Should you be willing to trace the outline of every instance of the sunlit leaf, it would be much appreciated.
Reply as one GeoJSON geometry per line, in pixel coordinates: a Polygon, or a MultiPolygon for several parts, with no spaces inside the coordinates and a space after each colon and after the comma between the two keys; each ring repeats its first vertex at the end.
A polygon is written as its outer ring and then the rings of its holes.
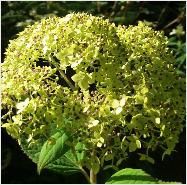
{"type": "Polygon", "coordinates": [[[139,169],[126,168],[126,169],[121,170],[114,174],[109,178],[105,184],[156,184],[157,182],[158,181],[145,172],[143,170],[139,169]]]}
{"type": "Polygon", "coordinates": [[[40,153],[38,164],[38,173],[40,173],[43,168],[49,164],[53,162],[63,155],[64,154],[69,150],[69,146],[66,143],[66,142],[69,138],[69,136],[65,133],[58,132],[52,136],[54,142],[55,139],[55,142],[51,143],[51,142],[47,140],[43,146],[40,153]]]}

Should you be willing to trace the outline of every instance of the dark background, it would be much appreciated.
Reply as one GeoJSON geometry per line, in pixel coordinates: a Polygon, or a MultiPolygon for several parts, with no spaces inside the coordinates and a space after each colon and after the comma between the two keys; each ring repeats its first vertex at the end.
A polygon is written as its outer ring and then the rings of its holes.
{"type": "MultiPolygon", "coordinates": [[[[185,64],[186,57],[185,48],[186,34],[185,36],[186,24],[186,5],[185,1],[168,1],[160,2],[148,1],[150,2],[143,1],[135,2],[137,1],[121,2],[117,1],[93,2],[91,1],[83,2],[60,1],[62,2],[38,1],[25,1],[3,1],[1,4],[1,57],[3,63],[5,49],[6,49],[10,40],[16,38],[16,34],[24,29],[25,26],[32,24],[37,20],[51,15],[64,16],[71,12],[87,12],[97,16],[101,16],[109,19],[117,25],[121,24],[126,25],[136,25],[139,20],[145,21],[157,30],[164,30],[165,35],[169,37],[169,47],[173,49],[176,60],[176,70],[181,76],[185,76],[186,67],[185,64]]],[[[75,174],[68,176],[69,175],[56,174],[48,170],[44,170],[41,175],[37,175],[36,166],[21,150],[17,142],[8,135],[4,129],[1,129],[1,183],[21,184],[22,183],[33,183],[37,184],[41,183],[45,184],[64,183],[87,183],[82,175],[83,174],[75,174]]],[[[162,153],[158,150],[153,153],[156,163],[154,165],[138,160],[138,156],[135,154],[130,154],[129,159],[122,167],[141,168],[155,177],[165,181],[176,181],[186,183],[186,135],[185,128],[180,137],[180,140],[176,147],[176,152],[173,152],[171,156],[166,156],[164,161],[161,161],[161,157],[162,153]]],[[[106,170],[98,175],[98,183],[104,183],[114,171],[110,170],[106,170]]]]}

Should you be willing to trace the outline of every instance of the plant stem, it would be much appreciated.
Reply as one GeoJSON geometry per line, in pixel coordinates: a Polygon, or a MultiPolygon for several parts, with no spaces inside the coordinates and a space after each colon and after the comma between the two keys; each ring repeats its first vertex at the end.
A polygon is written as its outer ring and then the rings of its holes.
{"type": "Polygon", "coordinates": [[[95,164],[94,165],[95,161],[95,154],[96,156],[95,152],[95,148],[93,148],[91,155],[91,162],[90,177],[90,183],[92,184],[96,184],[97,182],[97,173],[94,172],[94,168],[93,168],[95,164]]]}
{"type": "Polygon", "coordinates": [[[182,21],[180,20],[183,19],[184,15],[185,15],[183,11],[178,17],[166,25],[163,29],[164,30],[177,22],[178,22],[182,21]]]}
{"type": "Polygon", "coordinates": [[[70,81],[62,70],[58,69],[60,74],[61,74],[64,79],[73,91],[74,89],[75,91],[75,88],[71,81],[70,81]]]}
{"type": "Polygon", "coordinates": [[[69,80],[63,71],[64,70],[59,69],[58,64],[53,57],[50,58],[52,62],[52,66],[53,65],[57,68],[59,72],[66,82],[74,92],[75,88],[71,81],[69,80]]]}
{"type": "Polygon", "coordinates": [[[89,184],[90,182],[91,184],[90,179],[86,171],[81,167],[80,168],[82,173],[85,177],[89,184]]]}
{"type": "Polygon", "coordinates": [[[92,168],[90,171],[90,183],[92,184],[96,184],[97,182],[97,177],[92,168]]]}

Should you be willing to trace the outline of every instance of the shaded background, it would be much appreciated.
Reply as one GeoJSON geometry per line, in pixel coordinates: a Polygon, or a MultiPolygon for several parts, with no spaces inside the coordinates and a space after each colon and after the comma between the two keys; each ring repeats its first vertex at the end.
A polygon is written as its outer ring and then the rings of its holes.
{"type": "MultiPolygon", "coordinates": [[[[166,1],[162,2],[130,1],[123,2],[115,1],[95,2],[89,1],[85,2],[45,1],[42,2],[38,1],[8,1],[10,2],[3,1],[1,4],[1,43],[2,53],[1,58],[3,63],[5,49],[6,49],[10,40],[16,38],[16,34],[24,29],[26,25],[30,25],[42,18],[53,15],[62,16],[72,12],[87,12],[97,16],[101,16],[108,19],[118,25],[136,25],[139,20],[145,21],[156,30],[164,30],[165,35],[169,37],[169,47],[173,49],[176,60],[175,66],[177,71],[181,76],[185,76],[186,67],[185,63],[186,59],[185,46],[186,37],[185,33],[186,27],[186,8],[185,1],[166,1]]],[[[9,183],[13,184],[20,183],[41,183],[45,184],[50,183],[87,183],[82,175],[83,174],[74,174],[70,176],[60,174],[56,174],[48,170],[44,170],[41,175],[37,175],[36,166],[21,150],[17,142],[8,135],[4,129],[1,129],[1,177],[1,183],[9,183]]],[[[165,181],[176,181],[186,183],[186,135],[185,128],[180,137],[180,140],[176,147],[176,152],[173,152],[171,156],[166,156],[164,161],[161,161],[161,151],[157,151],[152,154],[154,156],[156,163],[154,165],[138,160],[139,157],[135,154],[130,154],[128,161],[120,167],[141,168],[155,177],[165,181]]],[[[111,175],[115,171],[111,170],[107,170],[98,174],[98,183],[104,183],[111,175]]]]}

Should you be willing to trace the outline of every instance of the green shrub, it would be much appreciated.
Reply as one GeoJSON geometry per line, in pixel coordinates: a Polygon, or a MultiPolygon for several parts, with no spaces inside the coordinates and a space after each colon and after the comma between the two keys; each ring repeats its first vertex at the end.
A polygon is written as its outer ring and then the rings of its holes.
{"type": "Polygon", "coordinates": [[[2,67],[2,106],[7,112],[3,117],[3,125],[11,136],[17,140],[25,152],[38,164],[38,171],[45,167],[52,168],[66,159],[74,157],[74,163],[79,169],[88,168],[91,172],[91,176],[97,174],[101,168],[116,167],[128,157],[129,152],[139,152],[141,160],[147,160],[153,163],[154,161],[149,155],[149,150],[154,150],[158,147],[163,148],[163,156],[172,152],[178,140],[179,135],[182,130],[185,111],[185,80],[177,75],[173,66],[175,60],[167,46],[168,41],[163,32],[155,31],[141,22],[136,26],[127,27],[114,25],[107,20],[82,13],[68,14],[65,18],[53,17],[42,20],[20,32],[17,39],[11,41],[6,51],[6,57],[2,67]]]}

